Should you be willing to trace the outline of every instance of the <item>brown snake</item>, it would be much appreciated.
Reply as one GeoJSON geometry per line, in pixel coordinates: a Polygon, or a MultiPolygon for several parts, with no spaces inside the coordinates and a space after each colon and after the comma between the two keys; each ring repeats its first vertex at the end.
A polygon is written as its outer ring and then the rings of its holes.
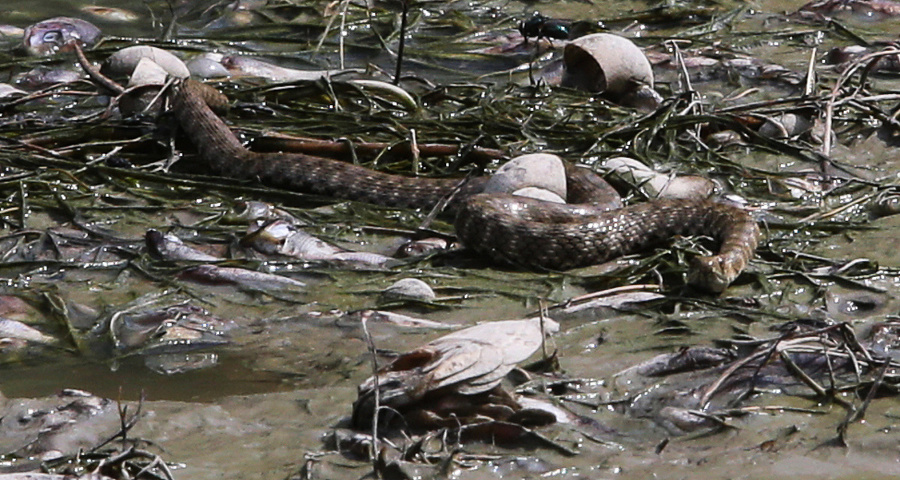
{"type": "MultiPolygon", "coordinates": [[[[606,198],[614,192],[604,180],[588,169],[566,166],[569,204],[556,204],[504,194],[481,194],[485,179],[476,178],[463,185],[447,208],[457,214],[455,225],[458,237],[466,247],[498,261],[531,268],[561,270],[594,264],[639,251],[677,235],[709,234],[721,242],[720,254],[693,258],[689,282],[715,292],[724,290],[744,269],[755,251],[760,233],[755,221],[743,209],[707,200],[660,200],[612,209],[590,202],[597,196],[606,198]]],[[[459,180],[398,176],[335,160],[295,153],[259,153],[248,150],[208,105],[228,104],[221,93],[198,82],[186,79],[172,94],[172,107],[180,125],[215,172],[231,178],[254,180],[266,185],[297,191],[394,207],[431,209],[458,186],[459,180]]]]}

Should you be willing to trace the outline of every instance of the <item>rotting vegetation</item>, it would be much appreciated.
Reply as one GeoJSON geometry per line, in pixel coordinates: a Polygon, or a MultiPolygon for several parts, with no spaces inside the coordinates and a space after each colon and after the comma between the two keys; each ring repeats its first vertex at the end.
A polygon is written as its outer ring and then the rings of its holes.
{"type": "MultiPolygon", "coordinates": [[[[520,451],[461,443],[462,432],[437,431],[374,451],[369,433],[332,430],[323,451],[309,444],[292,454],[299,478],[360,477],[372,461],[376,475],[395,478],[501,469],[516,477],[531,468],[544,473],[568,462],[552,455],[574,455],[571,472],[648,456],[646,444],[657,445],[653,455],[698,459],[692,443],[668,440],[674,431],[701,416],[703,429],[741,426],[747,414],[826,416],[825,433],[804,433],[807,417],[761,439],[741,430],[754,454],[854,444],[853,427],[883,394],[897,390],[892,342],[860,343],[843,322],[873,324],[897,313],[896,291],[900,261],[895,255],[897,93],[890,69],[897,50],[877,44],[888,36],[837,11],[751,12],[747,6],[672,4],[638,12],[597,14],[570,24],[573,34],[608,30],[627,35],[639,24],[648,32],[636,40],[654,63],[663,105],[645,113],[540,81],[540,70],[558,50],[535,38],[522,47],[514,34],[530,8],[488,3],[464,6],[450,3],[412,4],[400,86],[413,95],[417,106],[340,78],[271,85],[247,78],[218,82],[234,103],[228,120],[262,149],[272,131],[332,141],[330,147],[377,144],[394,148],[349,148],[349,160],[384,171],[441,176],[494,170],[505,156],[542,150],[599,169],[605,159],[626,155],[666,173],[707,175],[754,210],[766,233],[749,270],[720,298],[683,289],[688,258],[708,251],[703,239],[687,238],[609,265],[566,272],[508,272],[459,253],[431,254],[392,266],[345,269],[342,265],[263,255],[247,246],[247,206],[267,201],[307,231],[350,249],[389,253],[403,237],[420,237],[424,213],[342,202],[206,175],[187,142],[176,141],[149,116],[119,117],[102,103],[97,87],[84,81],[50,88],[0,102],[0,219],[6,313],[51,338],[12,333],[1,351],[8,373],[90,361],[129,372],[98,387],[111,398],[117,381],[140,387],[191,371],[215,378],[225,365],[240,364],[233,387],[208,397],[354,386],[372,373],[357,322],[361,310],[378,308],[453,325],[533,313],[544,302],[559,304],[559,369],[519,380],[518,393],[553,399],[586,420],[576,428],[537,429],[500,425],[522,444],[541,447],[523,465],[510,461],[520,451]],[[723,404],[636,404],[639,394],[610,392],[617,373],[658,353],[702,351],[707,340],[722,348],[700,378],[672,377],[673,392],[694,388],[731,395],[723,404]],[[152,257],[145,246],[148,230],[170,233],[219,260],[215,276],[202,270],[206,261],[152,257]],[[419,277],[438,288],[436,300],[380,302],[378,292],[399,277],[419,277]],[[634,285],[659,293],[650,304],[616,294],[586,312],[566,313],[574,295],[634,285]],[[230,281],[226,269],[241,269],[290,279],[277,285],[268,277],[230,281]],[[297,344],[310,327],[324,348],[298,351],[285,338],[297,344]],[[657,415],[668,406],[690,410],[688,420],[657,415]],[[780,383],[764,383],[757,372],[779,367],[780,383]],[[816,328],[770,331],[774,326],[812,321],[816,328]],[[608,419],[605,408],[655,424],[608,419]],[[862,45],[869,49],[849,57],[828,50],[862,45]],[[449,155],[428,155],[432,145],[451,146],[449,155]],[[608,319],[620,310],[632,328],[608,319]],[[786,403],[770,392],[800,395],[786,403]]],[[[95,63],[127,44],[153,44],[186,55],[200,51],[263,55],[271,62],[361,69],[381,79],[393,80],[400,8],[343,3],[305,6],[269,1],[249,25],[212,29],[210,22],[228,17],[229,10],[187,10],[176,23],[201,30],[196,36],[172,27],[159,40],[111,38],[85,53],[95,63]]],[[[34,60],[16,56],[11,45],[2,60],[4,73],[74,62],[71,52],[34,60]]],[[[397,326],[387,326],[372,339],[379,350],[404,351],[427,341],[396,339],[397,326]]],[[[350,415],[351,395],[323,412],[325,416],[350,415]]],[[[890,431],[896,414],[887,409],[868,421],[890,431]]],[[[153,454],[132,451],[144,464],[167,474],[153,454]]],[[[489,445],[501,430],[469,431],[489,445]]],[[[446,236],[452,230],[439,219],[428,228],[446,236]]],[[[641,188],[628,188],[628,202],[642,201],[641,188]]],[[[107,463],[129,458],[110,451],[107,463]]],[[[859,433],[862,445],[870,445],[869,432],[859,433]]],[[[91,454],[63,458],[91,462],[91,454]]],[[[191,453],[177,456],[190,465],[191,453]]]]}

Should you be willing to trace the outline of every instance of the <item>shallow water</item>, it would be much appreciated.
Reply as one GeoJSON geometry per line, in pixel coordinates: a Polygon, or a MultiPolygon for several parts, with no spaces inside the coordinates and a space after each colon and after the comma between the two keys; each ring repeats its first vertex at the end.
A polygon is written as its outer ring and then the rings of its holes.
{"type": "MultiPolygon", "coordinates": [[[[158,443],[179,478],[284,478],[308,463],[314,478],[361,478],[370,465],[328,452],[322,438],[348,415],[358,386],[372,371],[360,324],[342,318],[342,312],[381,307],[380,291],[400,278],[422,278],[436,289],[439,299],[431,304],[387,305],[387,309],[452,325],[531,316],[540,309],[598,289],[662,281],[666,300],[632,313],[601,310],[588,317],[551,314],[563,325],[555,340],[565,376],[590,380],[585,399],[612,398],[614,374],[657,354],[742,335],[771,338],[769,327],[790,319],[825,317],[858,325],[896,315],[900,260],[896,255],[897,216],[871,220],[868,211],[876,193],[896,183],[898,151],[875,137],[875,117],[844,109],[832,158],[854,178],[821,179],[819,163],[752,141],[715,151],[697,151],[684,131],[669,130],[651,143],[610,134],[617,121],[640,122],[639,114],[617,114],[596,99],[562,90],[507,86],[509,80],[526,84],[528,55],[463,55],[483,32],[510,34],[536,8],[548,16],[586,21],[590,29],[608,28],[658,52],[664,39],[675,37],[722,52],[746,54],[802,72],[814,44],[820,51],[853,43],[829,25],[785,20],[803,2],[756,2],[736,21],[720,26],[711,20],[745,6],[745,2],[685,3],[675,19],[653,23],[652,16],[630,14],[655,6],[639,1],[616,3],[448,2],[428,5],[412,26],[406,72],[445,87],[450,102],[432,100],[431,111],[412,114],[351,90],[305,83],[279,94],[254,90],[252,80],[224,87],[240,104],[228,119],[252,136],[264,130],[381,141],[403,141],[411,125],[425,142],[469,143],[478,139],[515,153],[547,150],[587,165],[624,152],[665,171],[708,174],[747,200],[765,226],[766,238],[748,272],[720,298],[684,290],[685,260],[701,247],[680,240],[675,251],[624,259],[616,272],[597,267],[562,273],[529,273],[499,268],[459,255],[389,268],[352,270],[247,256],[238,241],[247,227],[226,218],[240,201],[261,200],[279,205],[309,224],[310,232],[346,247],[389,254],[403,237],[366,228],[414,229],[425,215],[326,200],[197,176],[201,169],[177,163],[174,174],[138,174],[169,155],[166,139],[148,136],[156,129],[150,121],[92,120],[87,134],[64,119],[103,110],[103,99],[62,96],[1,111],[3,141],[38,132],[55,134],[46,149],[76,144],[73,155],[60,161],[40,150],[21,150],[15,142],[0,143],[4,253],[27,241],[43,246],[33,257],[5,254],[0,273],[8,281],[3,293],[25,297],[31,308],[15,312],[22,321],[65,340],[66,348],[5,356],[0,373],[0,393],[9,398],[46,396],[65,387],[134,403],[143,395],[145,415],[132,434],[158,443]],[[127,305],[152,301],[164,306],[190,302],[223,319],[229,344],[159,356],[114,349],[106,332],[86,333],[93,320],[107,318],[127,305]],[[154,260],[145,253],[143,235],[149,228],[174,232],[186,240],[235,254],[234,265],[281,273],[309,284],[303,289],[248,291],[229,286],[202,285],[175,277],[184,264],[154,260]],[[118,144],[136,169],[84,165],[118,144]],[[860,291],[877,297],[877,309],[850,312],[835,308],[860,291]],[[87,327],[73,330],[75,304],[91,310],[87,327]],[[872,261],[847,270],[838,268],[860,257],[872,261]],[[110,144],[80,145],[93,137],[108,139],[110,144]],[[71,308],[66,316],[53,308],[60,301],[71,308]],[[857,207],[833,212],[840,205],[857,200],[857,207]],[[269,109],[246,106],[265,98],[269,109]],[[125,141],[147,134],[134,148],[125,141]]],[[[462,452],[486,456],[459,461],[452,474],[455,478],[698,478],[864,478],[892,477],[900,473],[896,449],[899,408],[897,397],[876,398],[863,421],[850,425],[849,448],[827,446],[846,411],[820,399],[760,394],[749,405],[810,409],[818,414],[771,409],[730,420],[735,428],[704,436],[672,438],[658,454],[654,451],[669,435],[651,422],[606,410],[569,405],[619,433],[599,443],[573,431],[553,431],[560,442],[581,452],[569,458],[551,449],[465,445],[462,452]]],[[[299,7],[271,2],[264,15],[230,15],[222,2],[205,2],[183,10],[181,24],[192,40],[167,45],[185,55],[204,50],[257,54],[286,65],[337,66],[340,50],[333,35],[319,51],[315,47],[326,1],[299,7]],[[290,19],[309,28],[276,29],[290,19]]],[[[796,85],[763,81],[733,71],[730,77],[693,84],[706,109],[796,95],[796,85]],[[748,93],[736,103],[725,99],[748,93]]],[[[96,21],[111,38],[91,58],[96,61],[134,39],[157,39],[168,20],[167,9],[155,2],[116,2],[143,17],[137,22],[96,21]]],[[[347,37],[347,67],[375,66],[392,73],[393,57],[383,52],[356,10],[347,37]]],[[[85,17],[75,2],[15,1],[6,2],[1,22],[21,27],[56,14],[85,17]]],[[[371,336],[379,349],[403,352],[443,334],[439,331],[372,323],[371,336]]],[[[36,65],[67,65],[73,59],[27,60],[14,52],[18,39],[3,39],[2,81],[36,65]]],[[[842,26],[871,42],[893,37],[897,21],[841,17],[842,26]]],[[[373,24],[393,47],[393,7],[373,5],[373,24]]],[[[658,89],[668,98],[679,92],[678,73],[660,68],[658,89]]],[[[830,90],[838,74],[818,61],[820,95],[830,90]]],[[[873,91],[891,91],[896,81],[876,76],[873,91]]],[[[815,139],[803,138],[784,143],[816,151],[815,139]]],[[[410,172],[409,165],[376,163],[378,167],[410,172]]],[[[411,81],[406,88],[423,95],[428,89],[411,81]]],[[[448,233],[451,227],[440,220],[434,227],[448,233]]]]}

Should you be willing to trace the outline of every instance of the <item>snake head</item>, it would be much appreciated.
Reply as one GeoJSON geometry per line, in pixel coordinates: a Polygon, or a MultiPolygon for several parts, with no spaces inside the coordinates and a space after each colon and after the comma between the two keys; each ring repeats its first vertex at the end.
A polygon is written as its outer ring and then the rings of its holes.
{"type": "Polygon", "coordinates": [[[736,279],[740,272],[740,269],[735,269],[732,262],[728,262],[722,255],[717,255],[713,256],[708,256],[696,257],[691,260],[688,278],[688,283],[699,288],[716,293],[722,292],[736,279]]]}

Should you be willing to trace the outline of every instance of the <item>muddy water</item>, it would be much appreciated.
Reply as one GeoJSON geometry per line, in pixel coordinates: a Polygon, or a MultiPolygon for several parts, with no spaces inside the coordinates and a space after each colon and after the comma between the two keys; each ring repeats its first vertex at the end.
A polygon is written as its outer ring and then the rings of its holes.
{"type": "MultiPolygon", "coordinates": [[[[390,253],[401,235],[374,233],[368,226],[414,229],[422,216],[363,205],[331,202],[191,177],[191,169],[177,170],[183,182],[166,183],[167,176],[137,177],[101,168],[93,170],[4,146],[3,203],[4,248],[11,251],[19,237],[32,242],[44,230],[58,227],[55,253],[27,261],[8,254],[0,268],[8,294],[23,294],[33,307],[20,315],[28,323],[67,340],[68,348],[8,358],[0,370],[0,391],[8,398],[44,396],[66,387],[134,403],[144,394],[144,417],[132,434],[160,444],[179,478],[284,478],[308,462],[317,478],[361,478],[369,465],[329,453],[321,439],[349,413],[356,386],[371,373],[366,341],[358,323],[343,317],[343,312],[380,307],[379,291],[401,278],[421,278],[437,289],[435,303],[385,307],[452,326],[532,315],[540,309],[598,289],[663,280],[667,300],[632,314],[602,309],[586,316],[553,315],[563,326],[555,340],[565,376],[589,380],[583,400],[594,405],[617,399],[614,373],[658,354],[743,334],[768,339],[771,326],[792,318],[825,317],[858,325],[898,313],[897,216],[869,221],[868,208],[877,189],[896,182],[898,152],[864,127],[873,120],[861,117],[844,123],[832,156],[858,178],[856,189],[818,178],[819,164],[750,144],[708,155],[694,151],[652,152],[643,158],[663,170],[710,174],[746,199],[771,228],[749,273],[725,293],[732,301],[683,290],[683,250],[648,263],[645,256],[622,262],[616,274],[600,267],[564,273],[536,274],[498,269],[466,257],[410,264],[387,270],[356,270],[256,258],[237,261],[240,266],[278,272],[307,283],[303,289],[255,292],[176,279],[179,266],[151,260],[143,251],[143,234],[151,227],[235,253],[246,226],[223,220],[242,201],[259,200],[278,204],[310,224],[311,232],[350,248],[390,253]],[[106,333],[73,332],[51,312],[49,297],[89,309],[88,319],[107,318],[127,305],[152,303],[153,296],[164,306],[189,302],[222,319],[229,344],[156,356],[110,350],[106,333]],[[841,307],[861,292],[874,297],[875,307],[861,311],[841,307]],[[81,243],[60,235],[89,229],[95,234],[81,243]],[[842,273],[838,267],[861,257],[873,262],[842,273]],[[857,207],[834,212],[837,206],[857,200],[857,207]]],[[[571,404],[617,433],[593,441],[575,432],[556,432],[558,441],[581,452],[572,458],[544,449],[465,445],[464,452],[485,456],[462,461],[451,475],[460,478],[698,478],[876,478],[900,473],[896,431],[900,405],[893,396],[872,402],[864,421],[849,426],[850,448],[828,446],[846,412],[839,406],[813,399],[760,394],[749,406],[766,407],[730,421],[734,428],[707,436],[672,438],[649,420],[629,418],[604,406],[593,409],[571,404]]],[[[688,4],[664,22],[629,13],[654,6],[637,2],[559,2],[537,6],[547,16],[588,21],[594,29],[606,26],[656,50],[666,38],[680,38],[804,71],[813,45],[821,51],[852,43],[823,24],[790,22],[783,17],[803,2],[757,2],[742,13],[741,20],[712,28],[710,19],[746,5],[742,2],[688,4]]],[[[427,5],[433,24],[419,18],[411,38],[408,72],[439,84],[471,83],[501,97],[507,80],[527,82],[527,70],[480,77],[519,66],[524,58],[442,54],[435,37],[453,38],[443,46],[455,53],[482,32],[512,34],[517,20],[529,16],[536,6],[503,2],[427,5]]],[[[216,2],[185,10],[182,24],[200,50],[266,54],[291,64],[336,65],[338,48],[333,38],[318,52],[311,41],[266,34],[259,26],[286,20],[255,4],[265,15],[231,15],[216,2]]],[[[424,121],[375,104],[332,113],[329,100],[311,100],[306,111],[280,113],[271,126],[330,138],[373,130],[379,141],[396,133],[386,126],[424,121]],[[337,118],[334,132],[315,124],[323,111],[337,118]]],[[[592,163],[629,144],[560,141],[560,133],[549,127],[527,137],[515,129],[490,134],[511,151],[556,150],[570,160],[592,163]]],[[[4,139],[31,132],[57,128],[63,143],[76,143],[52,112],[65,107],[73,116],[102,110],[102,102],[61,97],[33,107],[38,114],[29,120],[26,107],[2,114],[4,139]]],[[[746,92],[745,102],[796,95],[795,86],[757,80],[733,71],[731,77],[693,84],[701,99],[712,108],[730,105],[725,99],[746,92]]],[[[148,10],[165,23],[167,10],[154,2],[116,3],[143,16],[133,23],[96,19],[112,40],[109,48],[159,36],[164,26],[149,20],[148,10]]],[[[524,119],[485,107],[482,114],[466,116],[479,102],[462,103],[439,113],[460,123],[430,134],[433,139],[470,142],[480,134],[479,122],[522,124],[524,119]]],[[[75,2],[10,2],[0,22],[20,26],[54,15],[86,16],[75,2]]],[[[378,349],[403,351],[441,335],[440,331],[372,323],[369,330],[378,349]]],[[[392,57],[360,41],[368,26],[352,23],[347,60],[392,70],[392,57]]],[[[891,39],[897,21],[841,17],[842,25],[869,41],[891,39]]],[[[166,146],[147,141],[142,152],[126,151],[125,156],[138,167],[167,158],[166,146]]],[[[287,8],[286,17],[322,28],[325,1],[308,10],[287,8]]],[[[266,129],[265,114],[250,110],[231,117],[235,123],[254,132],[266,129]]],[[[673,96],[679,87],[674,71],[659,69],[663,96],[673,96]]],[[[1,80],[22,72],[21,58],[11,53],[2,63],[1,80]]],[[[838,75],[819,64],[822,93],[829,90],[838,75]]],[[[147,124],[120,125],[133,139],[154,128],[147,124]]],[[[85,146],[82,163],[110,149],[85,146]]],[[[570,93],[553,92],[539,100],[550,106],[570,93]]],[[[238,91],[241,102],[259,101],[253,92],[238,91]]],[[[892,80],[878,77],[876,88],[890,90],[892,80]]],[[[574,130],[593,127],[559,121],[574,130]]],[[[379,20],[396,18],[376,8],[379,20]]],[[[2,39],[10,53],[17,41],[2,39]]]]}

